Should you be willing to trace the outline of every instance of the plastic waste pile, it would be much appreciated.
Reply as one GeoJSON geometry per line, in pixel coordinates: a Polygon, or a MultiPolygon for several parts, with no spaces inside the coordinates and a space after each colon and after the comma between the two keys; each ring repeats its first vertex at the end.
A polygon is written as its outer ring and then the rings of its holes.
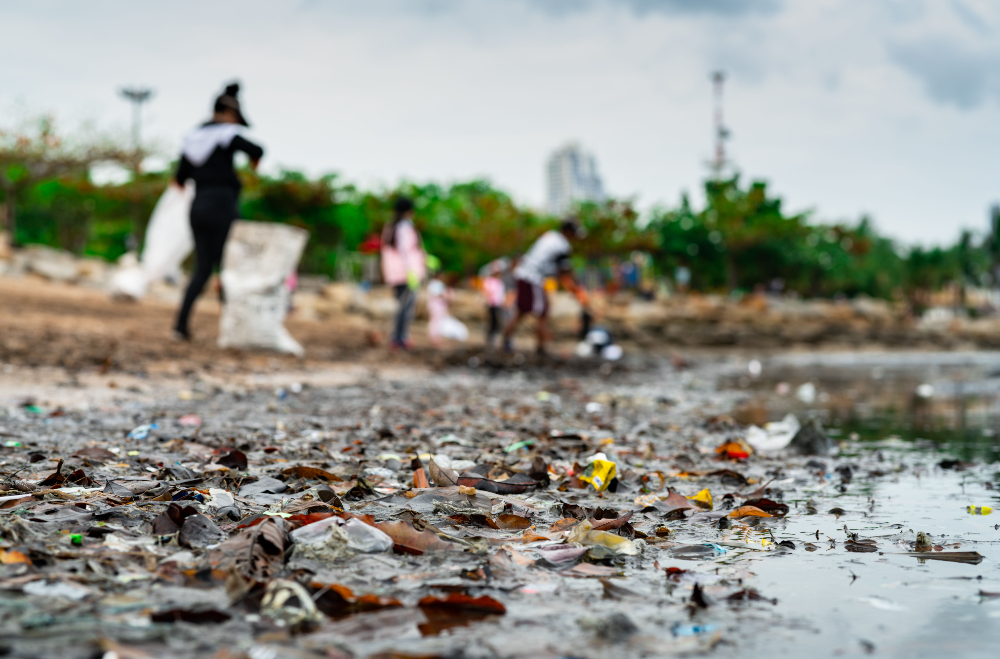
{"type": "MultiPolygon", "coordinates": [[[[593,656],[593,647],[624,657],[700,654],[727,638],[740,639],[779,615],[802,618],[764,591],[776,577],[757,578],[758,570],[807,554],[824,569],[872,556],[974,565],[983,559],[975,544],[883,524],[868,501],[873,482],[898,479],[902,471],[872,456],[803,455],[790,448],[799,423],[792,417],[759,429],[738,425],[726,415],[701,412],[713,398],[676,385],[667,397],[607,392],[605,380],[548,382],[542,392],[518,380],[441,378],[408,384],[383,382],[331,390],[294,385],[274,391],[215,392],[204,400],[158,400],[155,405],[103,409],[98,422],[79,411],[26,407],[7,410],[2,419],[2,490],[0,494],[0,644],[10,656],[214,656],[235,658],[337,656],[454,656],[460,649],[485,655],[501,645],[509,656],[546,656],[554,646],[562,656],[593,656]],[[792,532],[805,519],[809,533],[792,532]]],[[[966,520],[992,522],[988,505],[953,503],[966,520]]],[[[958,462],[920,467],[939,473],[962,466],[958,462]]]]}

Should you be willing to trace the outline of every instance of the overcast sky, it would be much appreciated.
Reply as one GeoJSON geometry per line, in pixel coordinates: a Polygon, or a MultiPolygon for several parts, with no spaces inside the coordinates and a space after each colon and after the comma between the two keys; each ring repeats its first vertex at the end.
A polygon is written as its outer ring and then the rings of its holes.
{"type": "Polygon", "coordinates": [[[19,2],[0,0],[0,126],[24,112],[54,111],[67,129],[87,120],[124,133],[130,121],[129,106],[115,96],[119,85],[137,83],[153,87],[157,95],[144,112],[144,133],[173,153],[185,131],[206,117],[212,100],[229,78],[243,81],[245,107],[270,168],[300,168],[312,174],[333,171],[364,185],[393,184],[401,179],[446,182],[485,176],[526,204],[541,205],[544,197],[543,163],[552,149],[576,139],[594,153],[610,194],[636,198],[641,207],[676,203],[684,190],[697,199],[712,151],[711,70],[726,70],[726,121],[732,132],[729,154],[746,177],[766,179],[790,210],[814,210],[817,221],[854,220],[869,213],[881,229],[908,243],[953,241],[962,227],[985,229],[987,208],[1000,199],[997,147],[1000,143],[1000,3],[989,0],[345,0],[136,3],[100,0],[19,2]]]}

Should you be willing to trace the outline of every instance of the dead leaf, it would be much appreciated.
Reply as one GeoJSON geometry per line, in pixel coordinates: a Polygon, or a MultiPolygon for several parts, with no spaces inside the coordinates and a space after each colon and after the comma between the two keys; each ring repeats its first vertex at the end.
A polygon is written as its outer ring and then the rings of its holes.
{"type": "Polygon", "coordinates": [[[748,516],[765,517],[772,517],[774,516],[754,506],[742,506],[729,513],[728,517],[736,519],[748,516]]]}
{"type": "Polygon", "coordinates": [[[460,593],[450,593],[445,599],[431,596],[424,597],[418,602],[418,606],[425,609],[430,608],[467,609],[484,611],[499,614],[506,614],[506,608],[502,603],[486,595],[476,598],[460,593]]]}
{"type": "Polygon", "coordinates": [[[85,447],[72,454],[75,457],[79,457],[89,459],[106,461],[115,459],[118,457],[113,453],[106,449],[98,447],[85,447]]]}
{"type": "Polygon", "coordinates": [[[525,531],[522,537],[522,543],[525,544],[537,541],[548,541],[553,539],[549,537],[537,533],[530,529],[525,531]]]}
{"type": "Polygon", "coordinates": [[[458,474],[454,470],[441,467],[431,458],[428,466],[430,478],[434,483],[436,487],[448,487],[458,485],[458,474]]]}
{"type": "Polygon", "coordinates": [[[26,555],[19,551],[15,550],[0,550],[0,564],[23,564],[32,565],[32,561],[26,555]]]}
{"type": "Polygon", "coordinates": [[[246,471],[248,467],[248,462],[247,457],[243,452],[236,449],[230,450],[217,460],[216,463],[222,466],[237,469],[241,471],[246,471]]]}
{"type": "Polygon", "coordinates": [[[458,477],[458,486],[473,487],[478,490],[499,494],[523,494],[527,489],[538,485],[538,483],[525,474],[515,474],[502,481],[491,480],[473,472],[466,472],[458,477]]]}
{"type": "Polygon", "coordinates": [[[398,599],[387,597],[382,597],[371,594],[356,596],[350,588],[339,584],[325,584],[321,582],[314,581],[309,583],[309,587],[314,590],[313,594],[315,603],[318,609],[327,615],[336,619],[361,612],[393,607],[401,607],[402,603],[398,599]]]}
{"type": "Polygon", "coordinates": [[[973,564],[980,564],[985,558],[977,552],[972,551],[970,552],[918,552],[908,553],[907,555],[914,556],[922,560],[935,560],[973,564]]]}
{"type": "Polygon", "coordinates": [[[502,530],[519,530],[526,529],[532,526],[531,520],[523,516],[512,514],[501,514],[489,519],[488,525],[492,528],[502,530]]]}
{"type": "Polygon", "coordinates": [[[769,513],[777,517],[782,517],[788,514],[790,509],[788,505],[764,498],[759,498],[755,499],[749,499],[744,502],[744,506],[752,506],[769,513]]]}
{"type": "Polygon", "coordinates": [[[633,512],[629,511],[624,515],[615,519],[606,519],[602,520],[590,519],[594,531],[606,531],[616,529],[621,527],[631,519],[633,512]]]}
{"type": "Polygon", "coordinates": [[[318,479],[325,480],[329,482],[343,482],[343,479],[330,472],[319,468],[300,465],[288,468],[282,471],[282,475],[308,479],[318,479]]]}
{"type": "Polygon", "coordinates": [[[573,518],[565,518],[558,520],[551,525],[548,530],[550,532],[556,533],[570,530],[582,522],[582,520],[573,518]]]}
{"type": "Polygon", "coordinates": [[[235,568],[247,578],[260,583],[270,580],[283,566],[287,535],[287,526],[280,517],[269,517],[258,524],[225,541],[211,551],[209,559],[214,568],[223,569],[235,568]]]}
{"type": "Polygon", "coordinates": [[[463,551],[462,545],[443,540],[430,530],[417,531],[410,522],[402,521],[395,522],[382,522],[375,527],[392,537],[394,544],[394,549],[399,552],[420,555],[428,551],[463,551]]]}
{"type": "Polygon", "coordinates": [[[418,605],[428,619],[417,627],[424,636],[436,635],[446,630],[480,621],[492,615],[502,615],[506,613],[505,605],[486,595],[476,598],[459,593],[450,593],[445,599],[429,596],[421,599],[418,605]]]}

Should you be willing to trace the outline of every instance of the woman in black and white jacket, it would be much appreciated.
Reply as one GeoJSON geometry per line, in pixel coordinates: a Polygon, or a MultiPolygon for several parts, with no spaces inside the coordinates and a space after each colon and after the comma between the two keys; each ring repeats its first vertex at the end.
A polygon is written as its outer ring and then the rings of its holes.
{"type": "Polygon", "coordinates": [[[190,216],[195,245],[196,267],[185,294],[175,327],[176,337],[190,341],[189,318],[193,305],[216,267],[220,267],[225,243],[232,223],[238,216],[238,201],[241,184],[233,164],[234,153],[241,151],[249,157],[251,167],[255,170],[264,152],[262,148],[240,135],[241,127],[249,126],[242,113],[238,98],[239,84],[227,85],[225,92],[216,99],[212,119],[187,135],[184,140],[179,167],[172,183],[182,187],[189,180],[193,180],[196,186],[190,216]]]}

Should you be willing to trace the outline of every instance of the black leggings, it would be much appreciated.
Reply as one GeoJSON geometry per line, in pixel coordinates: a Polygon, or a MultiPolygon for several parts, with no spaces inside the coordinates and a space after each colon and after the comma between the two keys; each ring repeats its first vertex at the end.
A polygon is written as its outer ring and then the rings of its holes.
{"type": "Polygon", "coordinates": [[[238,190],[224,187],[215,187],[197,191],[191,209],[191,224],[195,245],[196,267],[188,286],[177,320],[176,329],[184,334],[188,333],[189,317],[195,302],[216,267],[221,267],[224,246],[232,223],[238,214],[237,206],[238,190]]]}
{"type": "Polygon", "coordinates": [[[503,308],[499,306],[488,306],[489,319],[489,323],[487,335],[487,341],[491,346],[496,336],[502,332],[503,326],[503,308]]]}

